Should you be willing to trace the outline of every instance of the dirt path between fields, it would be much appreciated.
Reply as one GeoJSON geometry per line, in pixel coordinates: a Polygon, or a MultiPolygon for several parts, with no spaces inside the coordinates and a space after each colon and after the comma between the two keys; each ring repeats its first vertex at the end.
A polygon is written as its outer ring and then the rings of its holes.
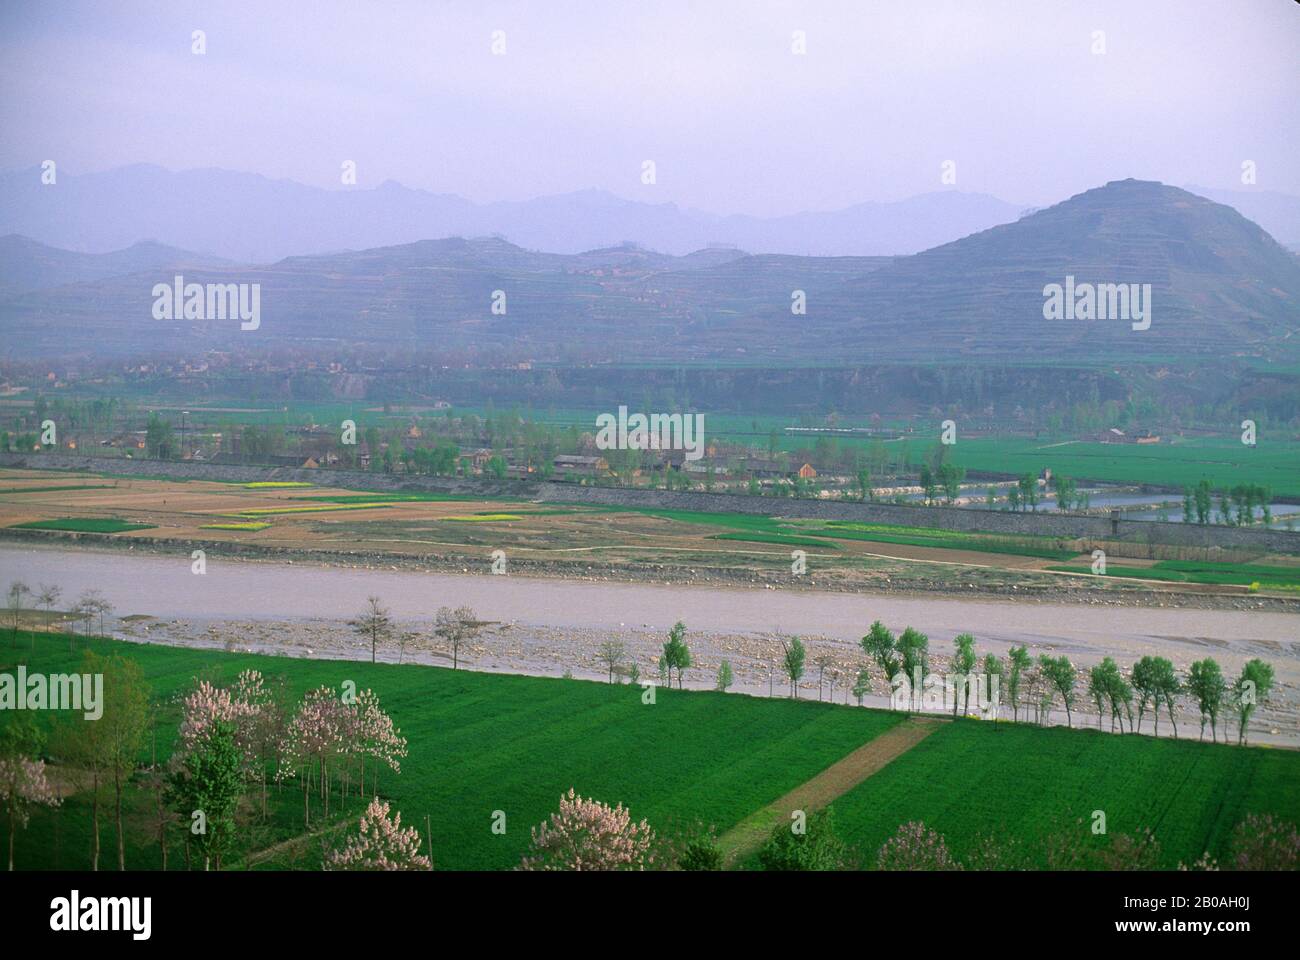
{"type": "Polygon", "coordinates": [[[754,853],[778,823],[788,820],[792,811],[801,810],[809,814],[824,807],[875,773],[922,741],[947,721],[939,718],[918,716],[909,718],[866,743],[782,797],[743,820],[719,839],[726,866],[732,867],[754,853]]]}

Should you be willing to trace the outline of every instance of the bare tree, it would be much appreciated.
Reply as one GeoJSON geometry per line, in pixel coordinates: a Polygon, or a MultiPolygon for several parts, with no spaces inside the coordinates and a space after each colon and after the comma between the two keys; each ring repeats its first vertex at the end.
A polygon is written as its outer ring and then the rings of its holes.
{"type": "MultiPolygon", "coordinates": [[[[38,605],[46,607],[47,615],[52,614],[53,607],[59,600],[62,594],[61,589],[57,585],[45,584],[41,584],[36,598],[38,605]]],[[[49,625],[47,621],[47,630],[49,629],[49,625]]]]}
{"type": "Polygon", "coordinates": [[[359,635],[370,640],[373,663],[377,662],[377,648],[381,641],[385,641],[392,637],[393,626],[388,610],[382,605],[379,597],[370,595],[367,599],[367,606],[357,618],[348,621],[348,625],[359,635]]]}
{"type": "MultiPolygon", "coordinates": [[[[101,617],[101,625],[103,608],[107,603],[99,590],[88,590],[83,592],[79,600],[75,611],[78,621],[86,623],[84,631],[86,635],[90,634],[94,620],[97,615],[101,617]]],[[[111,605],[107,605],[110,610],[111,605]]]]}
{"type": "Polygon", "coordinates": [[[406,648],[418,642],[419,636],[417,633],[406,631],[399,631],[396,635],[397,642],[399,649],[399,665],[403,662],[406,648]]]}
{"type": "Polygon", "coordinates": [[[822,701],[822,692],[826,668],[832,663],[832,658],[826,655],[822,655],[817,657],[814,661],[818,668],[819,672],[819,693],[818,700],[822,701]]]}
{"type": "Polygon", "coordinates": [[[623,642],[614,640],[604,642],[597,658],[608,667],[609,682],[613,684],[615,674],[621,667],[626,657],[626,649],[623,642]]]}
{"type": "Polygon", "coordinates": [[[19,620],[25,597],[31,594],[31,589],[23,581],[13,581],[10,586],[8,594],[8,607],[12,620],[12,642],[16,645],[19,620]]]}
{"type": "Polygon", "coordinates": [[[434,631],[448,646],[452,655],[454,670],[458,667],[459,650],[462,645],[473,637],[483,625],[477,618],[473,610],[468,607],[451,608],[443,607],[437,611],[434,631]]]}
{"type": "Polygon", "coordinates": [[[100,635],[104,635],[104,620],[105,616],[112,613],[115,609],[115,605],[105,598],[99,597],[96,602],[95,611],[99,619],[99,629],[100,635]]]}

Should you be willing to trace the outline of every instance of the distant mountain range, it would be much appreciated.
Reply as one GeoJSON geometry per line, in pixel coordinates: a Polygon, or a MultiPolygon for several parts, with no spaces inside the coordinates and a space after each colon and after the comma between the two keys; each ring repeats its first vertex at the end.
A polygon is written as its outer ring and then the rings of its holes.
{"type": "Polygon", "coordinates": [[[1107,184],[1003,225],[906,257],[802,257],[710,248],[679,257],[624,245],[573,254],[538,253],[498,238],[427,240],[360,251],[293,257],[257,268],[208,262],[194,253],[145,246],[91,259],[11,236],[0,241],[7,297],[0,301],[0,333],[9,355],[87,352],[120,354],[159,349],[194,351],[212,347],[371,345],[401,350],[504,350],[521,359],[582,361],[837,362],[841,361],[1146,362],[1196,358],[1258,357],[1295,360],[1300,349],[1300,259],[1232,208],[1161,183],[1127,180],[1107,184]],[[151,312],[153,286],[181,271],[189,283],[260,283],[261,327],[247,332],[230,320],[157,320],[151,312]],[[1151,328],[1135,331],[1127,319],[1044,319],[1044,286],[1072,282],[1151,285],[1151,328]],[[110,262],[146,262],[139,272],[102,277],[110,262]],[[492,311],[495,290],[505,292],[504,313],[492,311]],[[801,297],[807,313],[791,311],[801,297]]]}
{"type": "Polygon", "coordinates": [[[43,185],[39,167],[0,173],[0,234],[18,234],[64,249],[95,253],[117,250],[145,240],[246,263],[268,263],[292,256],[389,246],[436,237],[498,235],[523,248],[570,254],[630,241],[667,254],[682,255],[715,244],[753,251],[816,256],[909,254],[1015,219],[1025,208],[985,195],[950,191],[927,194],[892,203],[864,203],[843,210],[768,218],[717,215],[681,208],[674,204],[629,201],[601,191],[589,190],[525,201],[477,204],[455,195],[409,189],[390,180],[373,189],[324,190],[289,181],[216,169],[171,172],[157,166],[139,165],[79,176],[60,172],[54,185],[43,185]]]}

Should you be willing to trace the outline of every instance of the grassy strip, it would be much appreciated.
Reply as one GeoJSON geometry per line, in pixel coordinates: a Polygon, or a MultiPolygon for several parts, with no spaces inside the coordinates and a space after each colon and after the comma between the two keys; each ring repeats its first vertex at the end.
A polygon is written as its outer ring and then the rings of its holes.
{"type": "Polygon", "coordinates": [[[523,516],[512,514],[489,514],[488,513],[465,516],[450,516],[437,518],[442,521],[474,523],[475,522],[494,522],[517,521],[523,519],[523,516]]]}
{"type": "Polygon", "coordinates": [[[1078,555],[1078,550],[1052,549],[1030,543],[994,537],[983,537],[944,532],[934,536],[865,532],[835,526],[834,530],[817,531],[809,530],[809,534],[847,540],[963,550],[1057,560],[1071,559],[1078,555]]]}
{"type": "MultiPolygon", "coordinates": [[[[1169,581],[1169,583],[1196,583],[1238,585],[1243,588],[1256,583],[1271,589],[1300,589],[1300,571],[1279,567],[1262,567],[1245,563],[1238,565],[1224,563],[1216,568],[1201,562],[1196,571],[1165,567],[1165,563],[1179,563],[1179,561],[1162,561],[1151,567],[1128,567],[1107,563],[1105,576],[1121,576],[1132,579],[1169,581]],[[1260,571],[1278,571],[1267,575],[1260,571]]],[[[1093,567],[1077,563],[1067,563],[1067,565],[1047,567],[1062,574],[1091,574],[1093,567]]]]}
{"type": "Polygon", "coordinates": [[[809,537],[803,537],[786,534],[757,532],[751,533],[734,532],[713,535],[708,539],[719,540],[766,543],[795,546],[808,547],[823,550],[836,550],[840,549],[833,543],[809,537]]]}
{"type": "Polygon", "coordinates": [[[76,485],[5,488],[0,489],[0,495],[5,494],[40,493],[63,491],[70,491],[90,489],[114,489],[113,485],[103,484],[85,484],[83,485],[76,485]]]}
{"type": "Polygon", "coordinates": [[[256,508],[239,511],[236,516],[247,517],[340,511],[385,508],[391,504],[369,501],[362,503],[274,508],[256,508]]]}
{"type": "Polygon", "coordinates": [[[513,502],[513,498],[486,498],[481,495],[472,495],[429,493],[404,493],[398,494],[384,493],[360,494],[297,496],[288,499],[296,501],[346,504],[360,503],[407,502],[481,502],[486,499],[499,500],[503,502],[513,502]]]}
{"type": "Polygon", "coordinates": [[[128,522],[117,518],[59,518],[61,519],[34,521],[12,525],[16,529],[28,529],[102,533],[117,533],[156,528],[154,524],[128,522]]]}
{"type": "Polygon", "coordinates": [[[273,524],[266,522],[233,522],[229,523],[218,523],[201,525],[200,529],[226,530],[237,531],[256,531],[268,528],[273,524]]]}

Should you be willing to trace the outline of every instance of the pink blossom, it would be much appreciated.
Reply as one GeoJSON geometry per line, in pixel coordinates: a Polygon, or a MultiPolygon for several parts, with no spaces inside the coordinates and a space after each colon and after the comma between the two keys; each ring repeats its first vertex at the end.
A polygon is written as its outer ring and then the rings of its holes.
{"type": "Polygon", "coordinates": [[[388,803],[373,798],[360,820],[358,833],[347,837],[343,847],[327,856],[324,865],[325,870],[370,870],[381,871],[432,870],[430,858],[420,854],[421,839],[416,828],[402,828],[400,811],[390,820],[388,803]]]}
{"type": "Polygon", "coordinates": [[[653,863],[654,834],[646,821],[632,822],[630,812],[620,804],[613,808],[597,800],[581,798],[572,788],[561,797],[559,810],[546,822],[533,829],[531,850],[522,860],[519,869],[529,871],[571,871],[642,870],[653,863]]]}

